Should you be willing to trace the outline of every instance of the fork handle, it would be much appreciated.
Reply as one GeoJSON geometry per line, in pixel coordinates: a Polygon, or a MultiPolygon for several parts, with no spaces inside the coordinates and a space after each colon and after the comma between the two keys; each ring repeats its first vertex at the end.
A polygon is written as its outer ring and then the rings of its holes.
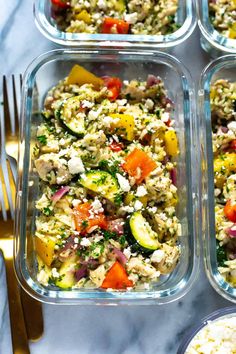
{"type": "Polygon", "coordinates": [[[24,314],[25,323],[27,334],[28,340],[32,341],[36,341],[40,339],[42,337],[44,328],[43,324],[43,320],[42,307],[41,303],[33,298],[25,292],[23,288],[21,288],[20,291],[21,301],[24,314]]]}
{"type": "Polygon", "coordinates": [[[30,354],[28,343],[26,330],[24,320],[23,312],[21,303],[19,287],[14,271],[13,260],[11,259],[5,259],[6,270],[6,274],[8,293],[9,308],[11,328],[12,344],[13,350],[13,354],[30,354]]]}

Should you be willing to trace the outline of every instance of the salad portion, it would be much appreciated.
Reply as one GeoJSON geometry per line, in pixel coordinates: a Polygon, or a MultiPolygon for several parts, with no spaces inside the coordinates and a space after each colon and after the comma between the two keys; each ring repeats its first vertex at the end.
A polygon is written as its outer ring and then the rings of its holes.
{"type": "Polygon", "coordinates": [[[219,271],[223,276],[232,286],[236,287],[236,83],[225,80],[218,80],[211,86],[211,104],[212,116],[213,138],[214,166],[215,188],[215,221],[217,245],[217,256],[219,271]]]}
{"type": "Polygon", "coordinates": [[[227,37],[232,39],[236,39],[236,0],[209,0],[209,11],[210,19],[215,29],[223,35],[227,37]]]}
{"type": "Polygon", "coordinates": [[[47,93],[42,114],[44,119],[37,129],[37,142],[34,148],[34,165],[40,180],[40,194],[36,203],[37,213],[34,242],[38,260],[37,280],[45,286],[50,285],[65,289],[72,288],[95,288],[119,290],[147,289],[160,280],[161,276],[171,273],[178,262],[180,254],[178,238],[181,234],[181,226],[176,215],[176,206],[178,202],[176,182],[176,162],[179,151],[177,137],[174,127],[174,104],[168,97],[162,79],[150,74],[144,82],[134,79],[130,81],[108,76],[98,77],[79,65],[75,65],[67,77],[61,81],[47,93]]]}
{"type": "Polygon", "coordinates": [[[179,26],[176,21],[176,15],[178,7],[178,0],[161,0],[157,1],[149,0],[145,1],[133,0],[127,2],[126,0],[94,0],[90,1],[84,0],[51,0],[52,6],[52,16],[60,29],[67,32],[80,33],[126,34],[146,34],[151,35],[155,34],[163,35],[171,33],[177,30],[179,26]]]}

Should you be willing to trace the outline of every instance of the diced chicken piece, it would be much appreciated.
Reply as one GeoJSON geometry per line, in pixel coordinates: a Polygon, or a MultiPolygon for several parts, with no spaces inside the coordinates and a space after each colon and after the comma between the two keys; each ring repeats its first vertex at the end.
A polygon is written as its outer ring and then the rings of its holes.
{"type": "Polygon", "coordinates": [[[57,154],[53,153],[49,153],[51,154],[44,154],[39,157],[35,162],[35,166],[40,177],[43,181],[47,181],[50,185],[57,184],[62,184],[66,183],[70,181],[72,177],[68,170],[67,162],[65,159],[59,158],[57,154]]]}

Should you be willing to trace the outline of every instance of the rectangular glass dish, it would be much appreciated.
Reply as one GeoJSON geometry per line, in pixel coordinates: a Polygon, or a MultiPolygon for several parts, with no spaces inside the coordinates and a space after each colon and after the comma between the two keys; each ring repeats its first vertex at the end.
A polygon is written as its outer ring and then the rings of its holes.
{"type": "Polygon", "coordinates": [[[226,54],[231,54],[236,53],[236,39],[226,37],[216,30],[211,22],[209,10],[209,4],[208,0],[196,0],[198,16],[198,23],[201,33],[201,45],[203,49],[209,53],[213,57],[217,57],[226,54]]]}
{"type": "Polygon", "coordinates": [[[189,289],[197,273],[198,267],[198,248],[197,235],[200,220],[199,215],[196,171],[192,174],[192,166],[196,166],[197,162],[196,128],[194,98],[194,92],[190,75],[183,65],[176,59],[168,54],[157,52],[110,50],[101,50],[97,51],[83,48],[79,51],[65,50],[56,50],[43,55],[35,60],[26,71],[24,78],[21,119],[21,141],[19,165],[19,181],[17,199],[15,262],[16,271],[21,285],[34,297],[41,301],[51,303],[86,304],[159,304],[172,301],[184,295],[189,289]],[[36,141],[37,128],[43,119],[40,113],[46,93],[69,73],[74,64],[78,64],[100,76],[109,75],[116,76],[123,80],[139,79],[144,81],[149,74],[160,76],[164,82],[168,95],[175,105],[174,117],[175,121],[175,128],[179,143],[179,153],[176,158],[177,168],[177,184],[178,193],[177,216],[180,222],[182,231],[178,242],[181,252],[179,262],[171,274],[162,277],[158,283],[151,283],[150,290],[112,291],[105,291],[101,289],[81,289],[63,290],[51,285],[43,286],[37,280],[37,265],[34,245],[35,219],[37,215],[35,203],[39,196],[39,178],[34,167],[33,151],[36,141]]]}
{"type": "MultiPolygon", "coordinates": [[[[217,187],[217,181],[213,171],[215,166],[213,163],[216,159],[218,155],[214,158],[212,143],[212,121],[210,99],[210,86],[217,80],[229,80],[229,82],[236,82],[236,55],[227,55],[214,61],[206,67],[202,74],[200,83],[199,98],[200,139],[201,143],[201,163],[202,175],[201,179],[202,183],[202,200],[203,228],[202,232],[203,238],[203,246],[205,266],[206,272],[209,280],[214,289],[221,295],[232,302],[236,302],[236,288],[226,281],[219,271],[218,264],[220,260],[219,255],[217,261],[217,251],[216,228],[215,224],[216,220],[215,211],[216,198],[222,198],[215,189],[214,183],[216,183],[216,187],[223,190],[223,187],[217,187]]],[[[231,154],[226,142],[222,155],[219,156],[223,164],[226,160],[224,154],[231,154]]],[[[226,128],[227,120],[225,120],[225,124],[222,124],[222,136],[228,132],[226,128]]],[[[230,227],[227,220],[223,219],[223,231],[230,227]]],[[[224,197],[224,201],[222,205],[225,205],[225,192],[223,192],[224,197]]],[[[218,234],[220,227],[218,226],[218,234]]],[[[224,239],[222,233],[222,241],[224,239]]],[[[221,145],[217,148],[220,149],[221,145]]]]}
{"type": "Polygon", "coordinates": [[[64,32],[58,29],[54,19],[51,17],[51,3],[47,0],[36,0],[34,4],[34,11],[35,21],[38,28],[42,33],[45,36],[50,40],[64,46],[76,47],[82,45],[105,46],[113,46],[122,45],[122,47],[127,47],[131,45],[136,47],[154,47],[157,49],[165,49],[173,47],[181,43],[190,36],[194,29],[196,24],[192,0],[179,0],[179,4],[176,16],[176,21],[181,27],[174,32],[164,35],[118,34],[104,34],[74,33],[64,32]]]}

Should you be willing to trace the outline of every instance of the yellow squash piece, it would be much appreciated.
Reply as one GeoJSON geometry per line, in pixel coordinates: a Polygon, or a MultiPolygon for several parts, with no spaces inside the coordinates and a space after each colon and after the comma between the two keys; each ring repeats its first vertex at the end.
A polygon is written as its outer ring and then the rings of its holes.
{"type": "Polygon", "coordinates": [[[83,21],[87,24],[90,24],[91,22],[91,17],[89,13],[85,10],[82,10],[79,14],[75,14],[77,15],[75,16],[77,20],[83,21]]]}
{"type": "Polygon", "coordinates": [[[114,129],[114,133],[129,141],[132,141],[134,138],[134,131],[135,123],[134,118],[132,115],[126,114],[112,114],[109,116],[115,119],[115,120],[115,122],[111,124],[113,129],[114,129]],[[118,118],[120,120],[116,121],[118,118]]]}
{"type": "Polygon", "coordinates": [[[50,266],[54,258],[54,250],[56,242],[53,238],[49,237],[39,238],[41,237],[35,236],[35,248],[38,255],[47,266],[50,266]]]}
{"type": "Polygon", "coordinates": [[[174,130],[169,130],[165,132],[165,134],[164,138],[166,150],[167,154],[171,156],[175,156],[179,153],[178,146],[178,142],[176,134],[174,130]]]}
{"type": "Polygon", "coordinates": [[[235,23],[234,22],[232,26],[229,30],[229,38],[234,39],[236,39],[236,22],[235,23]]]}
{"type": "Polygon", "coordinates": [[[93,85],[95,89],[99,89],[103,84],[104,86],[103,80],[96,76],[92,73],[88,71],[84,68],[78,65],[75,65],[72,69],[67,79],[67,85],[76,84],[80,86],[81,86],[84,84],[93,84],[93,85]]]}
{"type": "Polygon", "coordinates": [[[219,173],[227,176],[228,175],[232,172],[236,172],[236,153],[226,153],[223,155],[214,159],[214,171],[215,173],[219,173]]]}

